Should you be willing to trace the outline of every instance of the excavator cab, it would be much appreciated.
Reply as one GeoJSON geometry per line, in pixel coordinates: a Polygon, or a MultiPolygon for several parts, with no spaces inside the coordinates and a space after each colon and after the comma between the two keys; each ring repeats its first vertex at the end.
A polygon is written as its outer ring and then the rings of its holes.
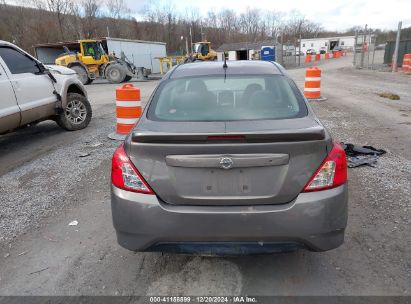
{"type": "Polygon", "coordinates": [[[200,54],[203,56],[207,56],[209,52],[210,47],[209,44],[211,43],[207,43],[201,42],[200,43],[196,43],[195,42],[193,50],[195,52],[193,53],[200,54]]]}
{"type": "Polygon", "coordinates": [[[80,42],[80,49],[83,63],[87,65],[100,65],[108,62],[109,60],[101,44],[101,42],[94,40],[83,40],[81,41],[80,42]]]}
{"type": "Polygon", "coordinates": [[[193,56],[195,59],[204,60],[216,60],[217,56],[217,53],[213,50],[212,50],[210,46],[210,42],[204,41],[200,42],[198,42],[193,44],[193,56]]]}

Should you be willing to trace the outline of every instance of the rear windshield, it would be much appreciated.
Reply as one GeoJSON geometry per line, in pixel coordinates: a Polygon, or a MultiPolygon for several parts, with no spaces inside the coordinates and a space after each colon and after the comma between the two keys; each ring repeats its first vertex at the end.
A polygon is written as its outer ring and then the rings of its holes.
{"type": "Polygon", "coordinates": [[[157,91],[148,111],[148,118],[152,120],[177,121],[220,121],[274,119],[282,119],[307,116],[307,109],[303,100],[296,90],[295,85],[289,82],[286,77],[279,75],[228,76],[225,80],[223,76],[206,76],[191,78],[170,79],[163,83],[157,91]]]}

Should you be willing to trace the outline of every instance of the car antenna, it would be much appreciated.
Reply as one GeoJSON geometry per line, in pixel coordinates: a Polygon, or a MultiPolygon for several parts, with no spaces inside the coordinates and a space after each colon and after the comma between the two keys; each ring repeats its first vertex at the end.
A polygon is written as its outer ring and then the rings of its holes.
{"type": "Polygon", "coordinates": [[[224,62],[223,66],[224,72],[224,83],[226,80],[226,72],[228,67],[227,62],[226,52],[223,53],[224,58],[224,62]]]}

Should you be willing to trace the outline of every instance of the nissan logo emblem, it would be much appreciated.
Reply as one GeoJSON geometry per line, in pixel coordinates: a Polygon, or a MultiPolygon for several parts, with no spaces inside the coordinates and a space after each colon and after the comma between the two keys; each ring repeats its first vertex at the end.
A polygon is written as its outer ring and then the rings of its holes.
{"type": "Polygon", "coordinates": [[[230,169],[232,168],[234,163],[232,159],[229,157],[222,157],[220,160],[220,167],[224,169],[230,169]]]}

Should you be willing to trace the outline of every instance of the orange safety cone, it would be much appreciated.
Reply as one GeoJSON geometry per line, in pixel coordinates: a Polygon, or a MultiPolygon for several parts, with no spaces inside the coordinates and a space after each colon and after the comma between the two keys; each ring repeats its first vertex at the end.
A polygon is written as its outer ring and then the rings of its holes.
{"type": "Polygon", "coordinates": [[[112,139],[119,140],[124,140],[126,136],[130,133],[140,117],[142,112],[141,102],[140,89],[135,87],[131,84],[125,84],[117,88],[116,89],[116,132],[111,133],[108,137],[112,139]]]}
{"type": "Polygon", "coordinates": [[[311,62],[311,55],[306,55],[305,59],[305,63],[311,62]]]}
{"type": "Polygon", "coordinates": [[[407,74],[411,74],[411,54],[404,54],[402,67],[402,71],[407,74]]]}
{"type": "Polygon", "coordinates": [[[321,55],[320,54],[316,54],[315,57],[315,61],[320,61],[321,57],[321,55]]]}
{"type": "Polygon", "coordinates": [[[325,53],[325,59],[329,59],[329,53],[327,53],[329,52],[325,53]]]}
{"type": "Polygon", "coordinates": [[[311,67],[306,69],[305,81],[304,90],[304,96],[310,101],[323,101],[327,99],[323,97],[321,95],[321,70],[317,67],[311,67]]]}

